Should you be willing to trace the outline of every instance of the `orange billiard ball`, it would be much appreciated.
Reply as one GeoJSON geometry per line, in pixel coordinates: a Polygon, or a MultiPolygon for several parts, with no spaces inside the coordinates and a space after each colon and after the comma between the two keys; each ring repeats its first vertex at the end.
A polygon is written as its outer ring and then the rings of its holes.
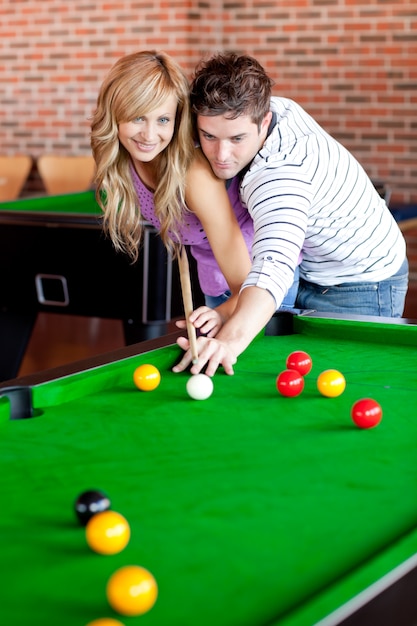
{"type": "Polygon", "coordinates": [[[133,374],[133,381],[137,388],[143,391],[151,391],[157,388],[161,380],[161,376],[159,371],[154,365],[150,364],[143,364],[136,368],[133,374]]]}
{"type": "Polygon", "coordinates": [[[92,550],[98,553],[107,555],[121,552],[126,546],[130,539],[130,527],[127,521],[121,514],[114,511],[106,511],[95,514],[88,522],[85,530],[87,543],[92,550]]]}
{"type": "Polygon", "coordinates": [[[346,387],[346,382],[344,376],[337,370],[333,369],[329,369],[322,372],[319,376],[317,380],[317,387],[319,391],[323,396],[330,397],[336,397],[341,395],[344,391],[346,387]]]}
{"type": "Polygon", "coordinates": [[[295,351],[290,354],[287,359],[286,364],[287,369],[297,370],[302,376],[307,375],[311,371],[312,367],[312,360],[309,354],[304,351],[295,351]]]}
{"type": "Polygon", "coordinates": [[[352,408],[351,414],[353,422],[360,428],[365,429],[373,428],[379,424],[382,418],[382,409],[378,402],[370,398],[366,398],[356,401],[352,408]]]}
{"type": "Polygon", "coordinates": [[[134,565],[129,565],[121,568],[114,572],[108,581],[106,589],[106,593],[109,604],[116,612],[126,616],[135,616],[144,614],[152,608],[157,600],[158,590],[156,581],[152,574],[146,569],[142,567],[134,565]]]}

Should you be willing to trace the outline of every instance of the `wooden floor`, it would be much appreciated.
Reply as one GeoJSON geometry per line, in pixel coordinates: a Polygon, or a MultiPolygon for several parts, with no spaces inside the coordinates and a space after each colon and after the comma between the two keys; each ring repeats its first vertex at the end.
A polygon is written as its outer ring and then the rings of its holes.
{"type": "MultiPolygon", "coordinates": [[[[34,373],[115,350],[124,346],[124,339],[122,323],[116,320],[77,317],[58,314],[39,314],[35,327],[19,372],[20,376],[34,373]]],[[[417,320],[417,222],[416,226],[404,233],[407,243],[407,251],[410,268],[410,275],[409,290],[407,296],[404,317],[417,320]]]]}
{"type": "Polygon", "coordinates": [[[105,319],[62,315],[60,314],[40,313],[37,318],[34,329],[19,371],[19,376],[30,374],[115,350],[125,345],[122,325],[122,321],[105,319]]]}

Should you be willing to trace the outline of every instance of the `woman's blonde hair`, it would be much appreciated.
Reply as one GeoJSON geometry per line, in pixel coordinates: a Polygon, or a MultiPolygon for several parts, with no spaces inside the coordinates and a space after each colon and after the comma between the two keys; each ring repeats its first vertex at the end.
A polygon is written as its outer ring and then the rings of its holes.
{"type": "Polygon", "coordinates": [[[116,249],[128,253],[133,260],[137,260],[143,229],[139,200],[135,191],[130,170],[131,166],[130,155],[118,140],[118,126],[150,112],[163,104],[169,96],[174,95],[178,103],[173,137],[166,149],[158,156],[156,178],[158,182],[154,194],[155,213],[161,225],[161,238],[168,249],[174,250],[172,236],[178,239],[178,231],[185,208],[184,195],[186,174],[194,152],[194,147],[189,100],[189,84],[185,73],[171,57],[164,52],[142,51],[120,58],[113,66],[101,86],[91,126],[91,146],[96,165],[96,198],[103,211],[103,227],[110,237],[116,249]]]}

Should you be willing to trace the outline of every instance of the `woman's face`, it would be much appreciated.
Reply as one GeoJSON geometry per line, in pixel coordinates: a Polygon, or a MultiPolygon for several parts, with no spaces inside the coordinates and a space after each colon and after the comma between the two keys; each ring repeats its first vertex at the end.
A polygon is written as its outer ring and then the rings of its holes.
{"type": "Polygon", "coordinates": [[[129,153],[134,161],[145,162],[150,162],[164,150],[169,144],[174,134],[176,113],[177,109],[177,100],[175,96],[171,94],[161,106],[148,113],[129,122],[119,124],[118,136],[121,143],[129,153]]]}

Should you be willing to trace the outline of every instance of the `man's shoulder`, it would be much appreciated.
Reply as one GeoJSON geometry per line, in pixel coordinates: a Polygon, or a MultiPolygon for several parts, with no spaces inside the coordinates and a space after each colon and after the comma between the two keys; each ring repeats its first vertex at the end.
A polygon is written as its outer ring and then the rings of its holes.
{"type": "Polygon", "coordinates": [[[288,110],[295,108],[300,108],[300,106],[293,100],[289,98],[280,96],[272,96],[270,102],[270,107],[271,111],[280,114],[284,114],[288,110]]]}

